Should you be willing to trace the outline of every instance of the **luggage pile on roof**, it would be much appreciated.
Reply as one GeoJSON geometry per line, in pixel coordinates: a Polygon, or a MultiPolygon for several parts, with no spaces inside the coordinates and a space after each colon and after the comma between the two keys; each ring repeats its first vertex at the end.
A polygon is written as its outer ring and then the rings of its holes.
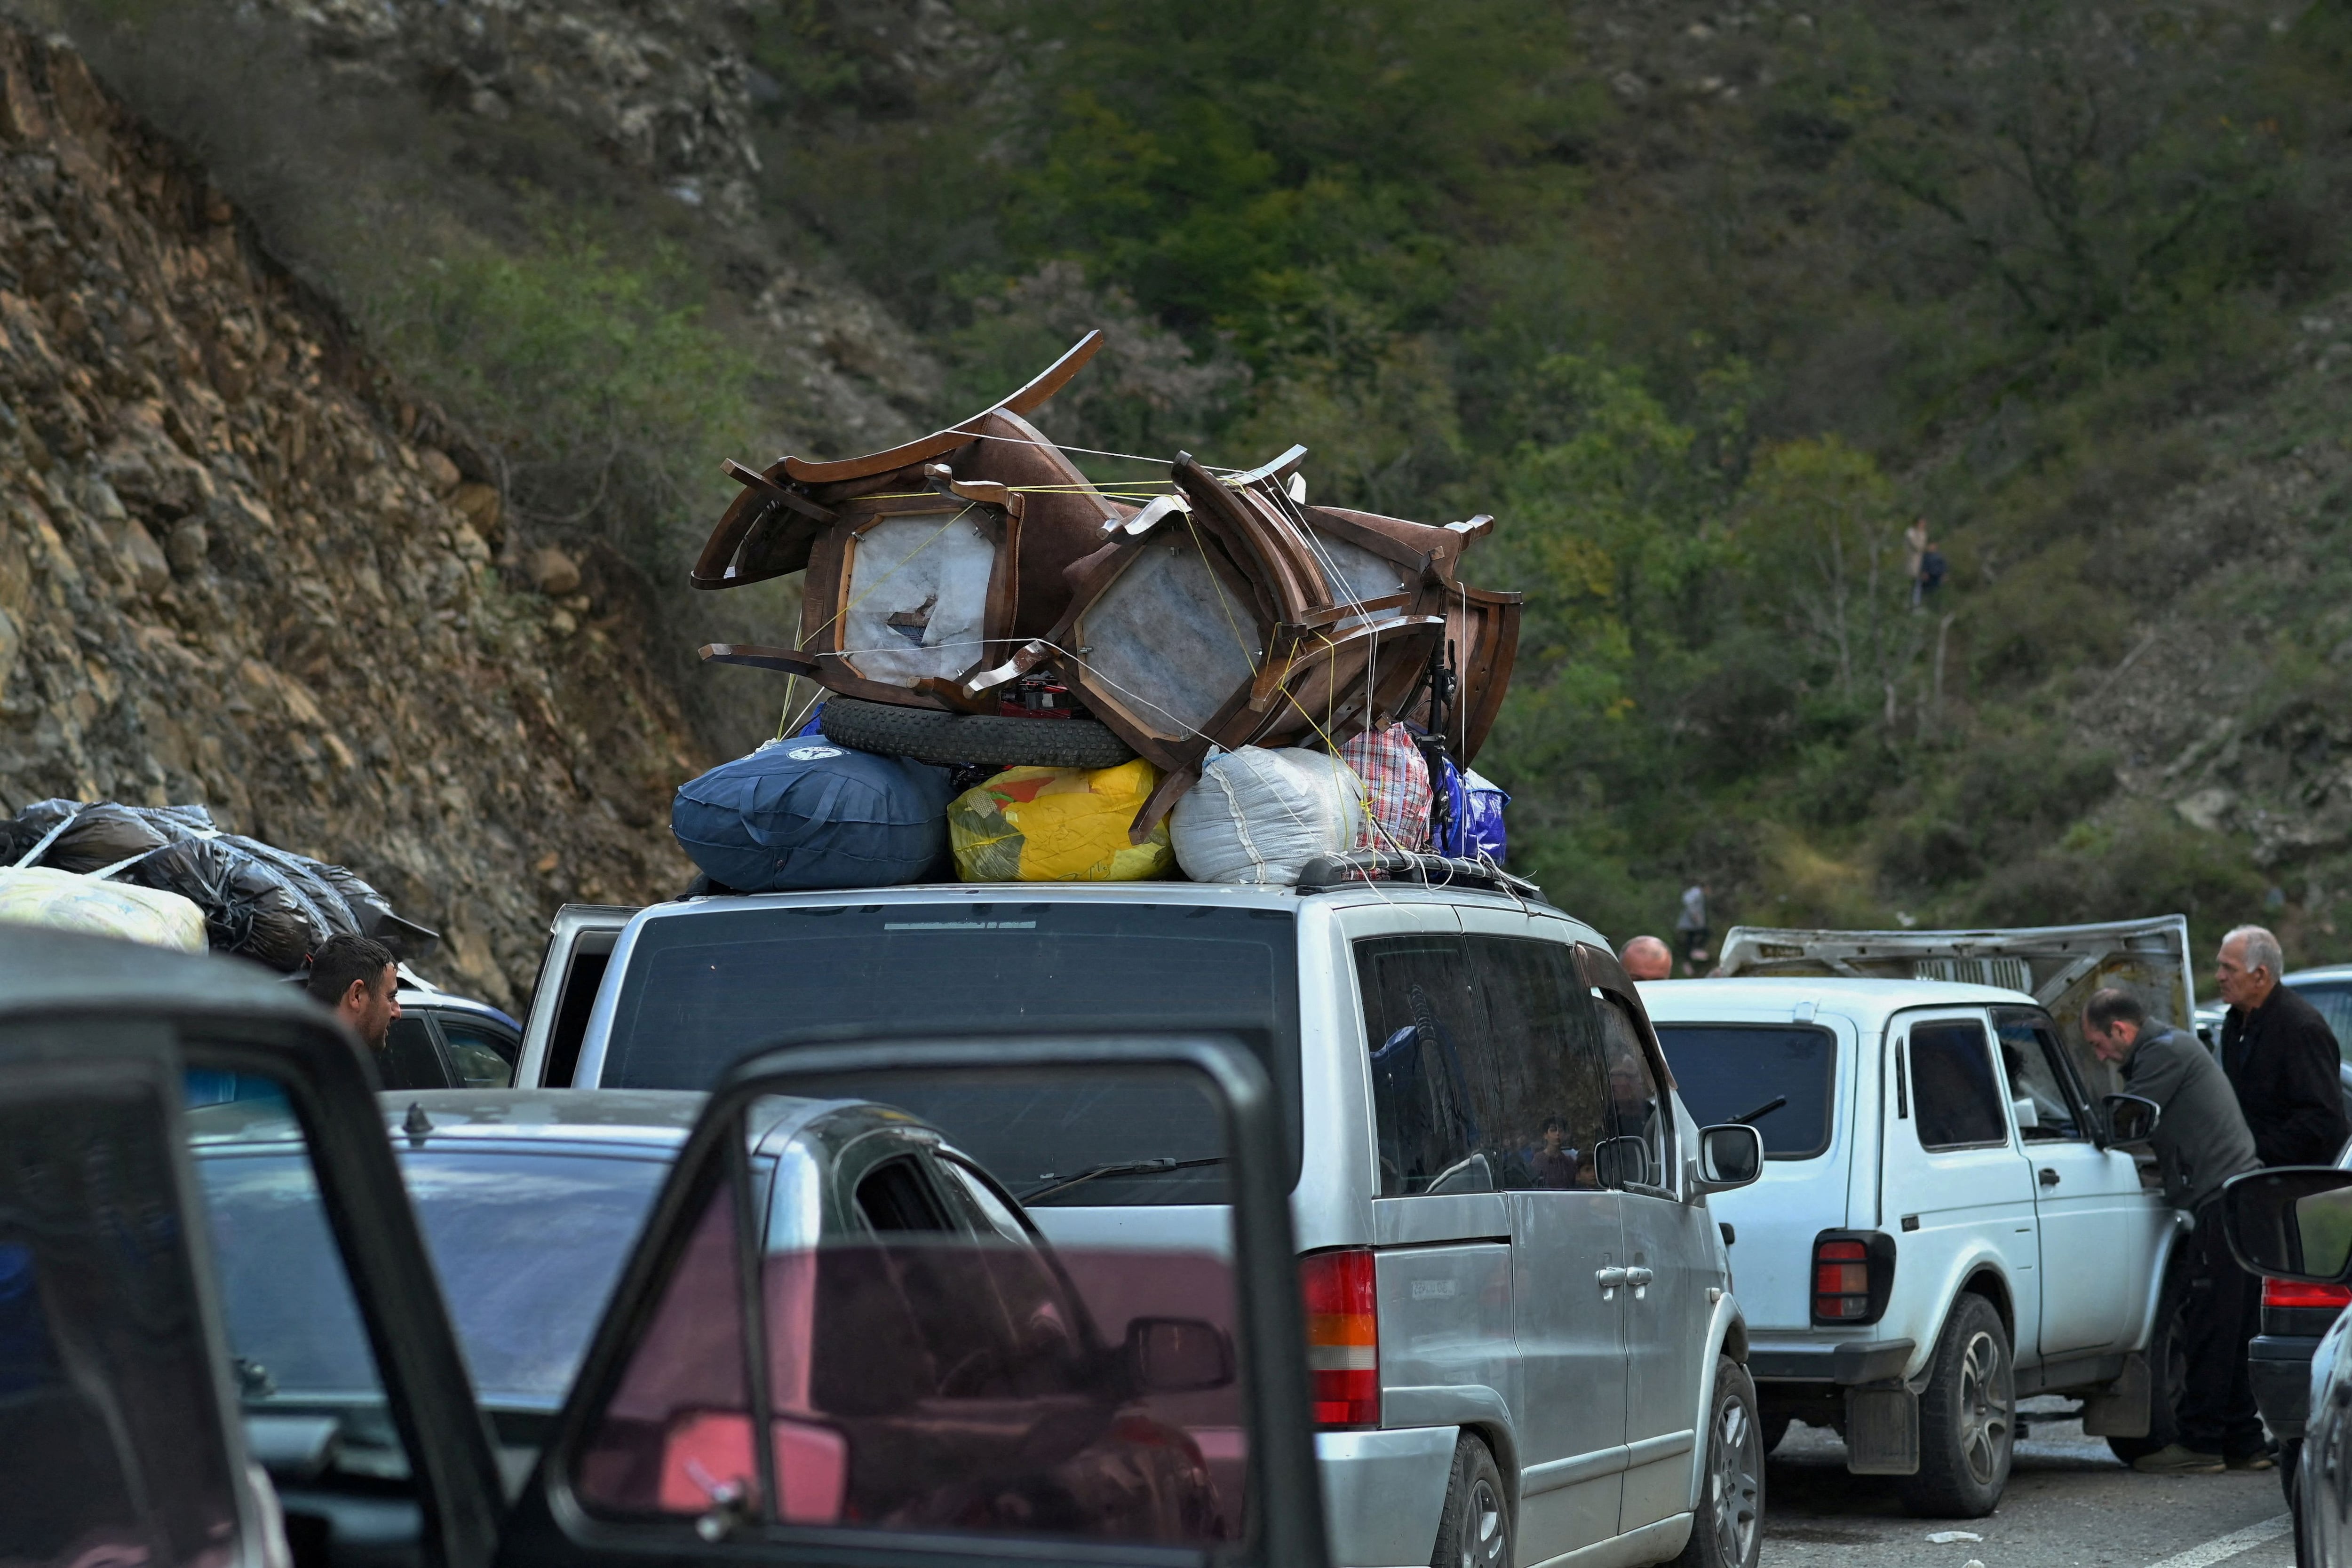
{"type": "Polygon", "coordinates": [[[301,968],[315,947],[334,935],[357,934],[380,939],[402,960],[421,958],[437,944],[437,934],[400,916],[379,891],[344,867],[284,851],[248,837],[221,831],[201,804],[148,808],[52,799],[33,803],[0,824],[0,922],[79,930],[184,949],[235,952],[287,973],[301,968]]]}
{"type": "MultiPolygon", "coordinates": [[[[1485,741],[1507,687],[1518,633],[1521,595],[1472,587],[1460,573],[1464,555],[1494,524],[1487,515],[1437,526],[1308,502],[1302,446],[1247,472],[1215,471],[1179,453],[1165,480],[1098,486],[1028,420],[1095,354],[1102,337],[1092,332],[1034,380],[992,408],[919,440],[863,457],[825,463],[788,456],[761,470],[729,464],[742,490],[718,522],[691,572],[695,587],[718,591],[804,570],[801,631],[794,647],[710,644],[705,660],[775,670],[824,687],[821,736],[840,747],[930,764],[1108,770],[1142,758],[1154,782],[1126,824],[1129,845],[1150,844],[1214,757],[1250,748],[1343,755],[1404,723],[1434,789],[1437,841],[1467,800],[1460,778],[1485,741]]],[[[1372,828],[1370,848],[1411,852],[1430,841],[1412,825],[1404,835],[1372,828]]],[[[1064,792],[1035,787],[1028,806],[1064,792]]]]}

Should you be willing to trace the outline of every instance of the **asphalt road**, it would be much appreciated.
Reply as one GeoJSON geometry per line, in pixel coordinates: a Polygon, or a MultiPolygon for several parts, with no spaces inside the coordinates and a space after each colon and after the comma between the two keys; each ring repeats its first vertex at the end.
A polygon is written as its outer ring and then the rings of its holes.
{"type": "MultiPolygon", "coordinates": [[[[2076,1421],[2033,1425],[2017,1446],[2012,1475],[2000,1510],[1983,1521],[1929,1521],[1906,1515],[1885,1481],[1846,1473],[1843,1445],[1834,1433],[1794,1425],[1769,1462],[1763,1568],[1873,1568],[1890,1563],[1941,1568],[2292,1568],[2294,1554],[2276,1471],[2175,1478],[2143,1477],[2116,1461],[2102,1439],[2084,1437],[2076,1421]],[[1982,1538],[1937,1542],[1930,1536],[1957,1530],[1982,1538]]],[[[2025,1414],[2066,1407],[2066,1400],[2026,1400],[2025,1414]]]]}

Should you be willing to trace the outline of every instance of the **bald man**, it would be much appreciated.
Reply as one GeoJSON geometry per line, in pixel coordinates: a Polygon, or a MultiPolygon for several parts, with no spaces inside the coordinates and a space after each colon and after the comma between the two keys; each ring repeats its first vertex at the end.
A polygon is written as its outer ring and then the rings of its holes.
{"type": "Polygon", "coordinates": [[[1637,981],[1671,978],[1674,960],[1672,951],[1664,941],[1654,936],[1644,935],[1633,937],[1625,944],[1620,955],[1621,962],[1630,978],[1637,981]]]}

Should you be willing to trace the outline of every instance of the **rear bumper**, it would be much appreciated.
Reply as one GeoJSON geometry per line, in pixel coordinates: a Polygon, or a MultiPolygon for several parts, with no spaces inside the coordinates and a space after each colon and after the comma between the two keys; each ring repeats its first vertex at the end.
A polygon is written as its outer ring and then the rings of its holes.
{"type": "Polygon", "coordinates": [[[2248,1363],[2251,1385],[2263,1421],[2275,1437],[2283,1440],[2302,1437],[2306,1421],[2312,1359],[2320,1341],[2318,1337],[2264,1335],[2258,1335],[2250,1342],[2248,1363]]]}
{"type": "Polygon", "coordinates": [[[1916,1349],[1915,1342],[1907,1338],[1803,1346],[1751,1345],[1747,1367],[1757,1383],[1800,1383],[1847,1385],[1877,1382],[1901,1376],[1916,1349]]]}
{"type": "Polygon", "coordinates": [[[1429,1563],[1435,1543],[1459,1430],[1454,1426],[1318,1433],[1316,1441],[1333,1561],[1344,1568],[1402,1568],[1429,1563]]]}

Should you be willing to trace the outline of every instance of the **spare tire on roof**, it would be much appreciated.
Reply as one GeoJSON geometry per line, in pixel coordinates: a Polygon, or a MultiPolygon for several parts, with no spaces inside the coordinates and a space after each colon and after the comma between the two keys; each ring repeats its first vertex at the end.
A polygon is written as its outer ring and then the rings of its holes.
{"type": "Polygon", "coordinates": [[[1105,725],[1093,719],[1028,717],[958,714],[884,704],[835,695],[826,699],[820,715],[824,737],[847,747],[945,766],[965,763],[1103,769],[1133,761],[1137,753],[1105,725]]]}

